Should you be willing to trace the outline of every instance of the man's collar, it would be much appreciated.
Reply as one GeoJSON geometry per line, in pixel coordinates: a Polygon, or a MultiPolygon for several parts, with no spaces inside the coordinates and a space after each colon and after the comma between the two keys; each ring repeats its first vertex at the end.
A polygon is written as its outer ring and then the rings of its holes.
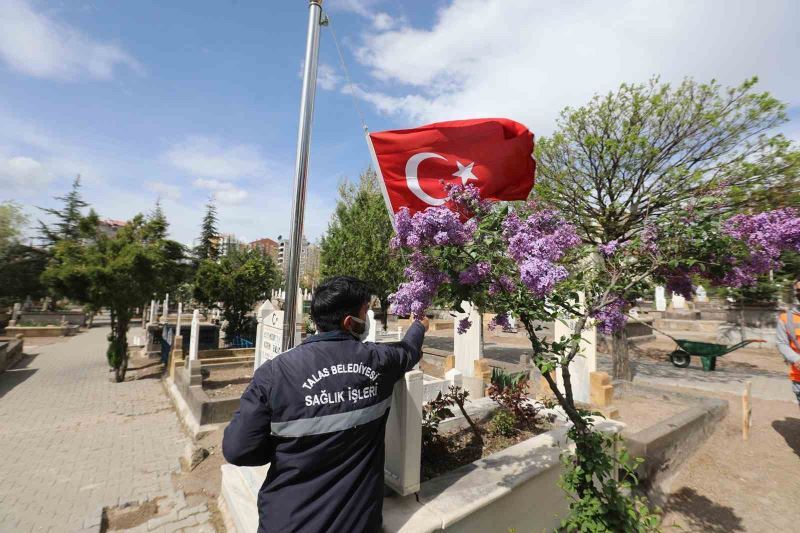
{"type": "Polygon", "coordinates": [[[350,333],[342,330],[334,330],[332,331],[322,332],[306,338],[302,344],[323,341],[356,340],[350,333]]]}

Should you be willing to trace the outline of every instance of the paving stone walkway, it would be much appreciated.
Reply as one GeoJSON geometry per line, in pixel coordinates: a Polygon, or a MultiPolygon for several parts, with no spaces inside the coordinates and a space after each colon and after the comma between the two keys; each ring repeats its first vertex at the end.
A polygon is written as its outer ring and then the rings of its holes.
{"type": "MultiPolygon", "coordinates": [[[[183,499],[173,490],[170,473],[180,468],[179,458],[187,441],[180,429],[177,418],[158,379],[142,379],[121,384],[111,383],[105,356],[107,327],[98,327],[62,342],[25,350],[29,354],[12,369],[0,375],[0,532],[51,531],[99,531],[101,508],[162,496],[183,499]]],[[[167,531],[200,524],[198,517],[171,528],[168,520],[151,525],[153,530],[167,531]]],[[[205,525],[203,531],[214,531],[205,525]]]]}

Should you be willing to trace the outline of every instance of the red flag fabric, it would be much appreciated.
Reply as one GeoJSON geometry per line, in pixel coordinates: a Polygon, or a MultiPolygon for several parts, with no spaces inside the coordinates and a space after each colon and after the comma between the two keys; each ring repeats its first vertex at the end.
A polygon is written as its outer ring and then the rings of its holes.
{"type": "Polygon", "coordinates": [[[412,214],[430,207],[444,204],[446,195],[443,184],[473,184],[479,188],[482,198],[490,200],[523,200],[527,198],[534,184],[535,162],[533,158],[534,136],[524,125],[508,119],[498,118],[486,118],[435,123],[411,129],[369,133],[375,166],[383,183],[387,207],[393,214],[406,206],[412,214]]]}

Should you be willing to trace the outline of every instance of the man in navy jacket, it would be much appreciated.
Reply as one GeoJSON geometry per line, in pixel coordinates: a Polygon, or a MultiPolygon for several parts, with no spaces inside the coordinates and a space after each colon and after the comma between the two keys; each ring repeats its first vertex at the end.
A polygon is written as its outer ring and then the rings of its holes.
{"type": "Polygon", "coordinates": [[[366,315],[371,294],[367,286],[356,278],[340,276],[327,280],[316,289],[311,305],[311,316],[320,332],[300,345],[266,362],[256,370],[251,383],[241,397],[239,409],[224,433],[223,454],[228,462],[242,466],[270,465],[266,480],[260,490],[258,501],[261,533],[293,531],[314,532],[374,532],[380,530],[382,522],[385,429],[394,384],[419,363],[427,320],[414,322],[401,342],[393,343],[362,343],[367,331],[366,315]]]}

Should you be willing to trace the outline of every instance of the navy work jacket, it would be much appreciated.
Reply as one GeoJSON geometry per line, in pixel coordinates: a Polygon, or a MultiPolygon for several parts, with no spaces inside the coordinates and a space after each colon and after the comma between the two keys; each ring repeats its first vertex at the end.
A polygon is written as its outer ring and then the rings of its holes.
{"type": "Polygon", "coordinates": [[[266,362],[255,371],[252,381],[241,397],[239,409],[224,432],[223,453],[228,462],[241,466],[270,465],[266,480],[260,490],[258,500],[261,533],[298,531],[307,532],[374,532],[380,530],[382,521],[384,462],[384,435],[394,384],[419,362],[424,335],[423,325],[416,321],[399,343],[362,343],[344,331],[327,332],[308,338],[300,345],[266,362]]]}

